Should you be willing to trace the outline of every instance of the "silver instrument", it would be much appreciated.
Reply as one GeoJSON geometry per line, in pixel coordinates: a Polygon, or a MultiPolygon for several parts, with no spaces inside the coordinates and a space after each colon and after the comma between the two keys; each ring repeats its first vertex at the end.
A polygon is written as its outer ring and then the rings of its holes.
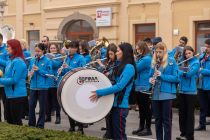
{"type": "Polygon", "coordinates": [[[6,43],[7,41],[8,40],[16,38],[15,37],[15,31],[13,27],[9,25],[4,25],[0,28],[0,32],[3,36],[3,43],[6,43]]]}

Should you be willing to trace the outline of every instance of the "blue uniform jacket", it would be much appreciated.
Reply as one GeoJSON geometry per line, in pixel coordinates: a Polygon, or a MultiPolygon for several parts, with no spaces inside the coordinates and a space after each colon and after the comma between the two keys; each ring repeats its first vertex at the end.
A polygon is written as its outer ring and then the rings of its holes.
{"type": "Polygon", "coordinates": [[[203,63],[202,62],[204,58],[204,54],[203,53],[200,57],[200,59],[199,59],[201,63],[201,68],[202,68],[199,75],[199,79],[200,81],[198,86],[202,89],[205,90],[210,90],[210,55],[207,60],[203,63]]]}
{"type": "Polygon", "coordinates": [[[199,70],[199,60],[195,57],[188,61],[189,65],[188,68],[189,69],[185,72],[181,70],[179,70],[179,91],[180,93],[189,94],[196,94],[196,79],[198,76],[197,74],[199,70]]]}
{"type": "Polygon", "coordinates": [[[6,44],[3,43],[0,47],[0,68],[4,73],[5,66],[6,68],[6,63],[9,59],[9,58],[6,48],[7,48],[6,44]]]}
{"type": "Polygon", "coordinates": [[[86,64],[90,62],[91,62],[92,58],[91,59],[91,55],[87,54],[88,55],[83,55],[85,60],[86,64]]]}
{"type": "Polygon", "coordinates": [[[46,74],[52,74],[52,65],[50,59],[44,55],[43,55],[38,62],[37,58],[35,58],[31,59],[29,69],[30,72],[34,64],[37,66],[38,66],[38,71],[34,71],[34,73],[32,77],[31,76],[30,85],[30,89],[37,90],[44,89],[48,89],[49,87],[48,76],[47,78],[46,74]]]}
{"type": "MultiPolygon", "coordinates": [[[[51,59],[50,62],[51,60],[52,68],[52,75],[54,75],[56,77],[58,73],[57,73],[59,68],[61,67],[63,62],[59,59],[54,59],[56,60],[51,59]]],[[[54,80],[56,79],[48,78],[49,82],[49,86],[52,87],[57,87],[57,81],[54,80]]],[[[55,54],[55,58],[61,56],[61,54],[55,54]]]]}
{"type": "Polygon", "coordinates": [[[144,90],[148,91],[150,87],[149,78],[150,78],[149,73],[150,71],[152,58],[151,54],[147,54],[136,62],[137,75],[137,79],[135,81],[135,91],[146,91],[144,90]]]}
{"type": "MultiPolygon", "coordinates": [[[[160,92],[163,93],[169,93],[176,94],[176,84],[178,81],[179,80],[178,75],[178,67],[174,59],[169,57],[168,60],[168,64],[161,74],[161,76],[159,78],[161,84],[160,87],[160,92]]],[[[151,68],[150,73],[150,77],[152,77],[154,73],[154,68],[151,68]]]]}
{"type": "Polygon", "coordinates": [[[128,64],[124,67],[123,71],[119,77],[116,77],[116,84],[110,87],[102,89],[96,90],[96,94],[100,97],[101,96],[103,96],[111,94],[115,94],[115,97],[113,107],[117,107],[118,94],[116,94],[120,91],[121,91],[126,87],[126,88],[124,96],[122,102],[119,106],[119,108],[128,108],[129,106],[129,98],[133,83],[132,81],[127,87],[126,86],[130,80],[134,77],[135,73],[135,70],[133,66],[134,65],[128,64]]]}
{"type": "Polygon", "coordinates": [[[76,68],[80,67],[84,67],[86,63],[85,64],[85,60],[83,56],[77,53],[75,54],[74,54],[72,58],[69,56],[65,59],[67,59],[66,62],[67,66],[68,64],[68,68],[64,68],[61,73],[61,75],[64,75],[69,71],[76,68]]]}
{"type": "Polygon", "coordinates": [[[0,84],[4,85],[4,88],[6,95],[7,98],[12,98],[23,97],[27,95],[26,89],[26,85],[27,69],[25,62],[22,60],[23,59],[18,57],[8,61],[7,62],[5,70],[5,73],[3,78],[0,78],[0,84]]]}
{"type": "MultiPolygon", "coordinates": [[[[31,55],[30,51],[26,50],[23,51],[24,57],[25,58],[31,57],[31,55]]],[[[32,59],[28,59],[24,61],[26,61],[27,69],[29,67],[30,61],[32,59]]]]}

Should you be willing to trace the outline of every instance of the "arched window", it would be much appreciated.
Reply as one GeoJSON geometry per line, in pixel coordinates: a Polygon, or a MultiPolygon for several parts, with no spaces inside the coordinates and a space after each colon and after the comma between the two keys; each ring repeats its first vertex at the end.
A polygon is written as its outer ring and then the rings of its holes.
{"type": "Polygon", "coordinates": [[[79,20],[71,22],[67,28],[66,33],[66,38],[72,40],[86,40],[88,41],[93,39],[93,29],[90,24],[86,21],[82,20],[79,20]]]}

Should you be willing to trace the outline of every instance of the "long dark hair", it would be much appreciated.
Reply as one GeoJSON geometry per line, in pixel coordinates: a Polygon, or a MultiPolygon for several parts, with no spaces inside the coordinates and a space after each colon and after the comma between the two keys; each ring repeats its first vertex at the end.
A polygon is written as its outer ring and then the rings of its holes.
{"type": "Polygon", "coordinates": [[[110,60],[109,55],[109,51],[110,51],[114,52],[115,56],[115,61],[117,58],[116,59],[117,46],[113,43],[112,43],[108,45],[107,50],[106,57],[108,62],[110,60]]]}
{"type": "Polygon", "coordinates": [[[117,76],[120,76],[126,64],[132,64],[134,66],[135,72],[135,79],[137,75],[136,71],[136,67],[133,53],[133,49],[131,45],[132,44],[126,43],[121,43],[119,46],[119,47],[121,50],[123,54],[122,59],[118,67],[117,72],[116,71],[117,76]]]}
{"type": "Polygon", "coordinates": [[[145,41],[139,41],[137,44],[138,48],[142,51],[142,56],[146,55],[146,54],[150,53],[150,50],[145,41]]]}
{"type": "MultiPolygon", "coordinates": [[[[195,53],[194,49],[190,46],[185,46],[183,52],[183,57],[185,61],[187,59],[185,55],[186,51],[188,50],[192,52],[193,52],[193,57],[195,54],[195,53]]],[[[186,67],[188,65],[188,61],[187,60],[184,64],[186,67]]]]}
{"type": "Polygon", "coordinates": [[[37,47],[44,52],[42,53],[45,54],[46,54],[46,45],[43,44],[43,43],[39,43],[35,45],[35,49],[37,47]]]}
{"type": "Polygon", "coordinates": [[[88,49],[89,46],[87,41],[82,40],[82,41],[79,42],[79,47],[80,45],[83,51],[84,51],[84,55],[88,55],[89,53],[89,47],[88,49]]]}
{"type": "Polygon", "coordinates": [[[79,41],[78,40],[74,40],[69,43],[69,48],[76,48],[77,50],[78,55],[79,53],[79,41]]]}

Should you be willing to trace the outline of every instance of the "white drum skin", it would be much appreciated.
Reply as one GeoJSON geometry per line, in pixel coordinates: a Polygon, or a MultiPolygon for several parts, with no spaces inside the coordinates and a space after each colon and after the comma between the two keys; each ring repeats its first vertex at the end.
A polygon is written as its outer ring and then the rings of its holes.
{"type": "Polygon", "coordinates": [[[63,77],[58,87],[58,100],[61,106],[67,115],[69,116],[76,121],[83,123],[91,123],[96,122],[102,119],[108,114],[112,107],[114,100],[114,94],[109,95],[105,96],[99,98],[97,102],[91,102],[89,98],[92,94],[91,91],[95,91],[95,90],[104,88],[112,86],[111,83],[107,77],[103,74],[95,70],[91,69],[82,68],[78,68],[69,72],[65,75],[63,77]]]}

